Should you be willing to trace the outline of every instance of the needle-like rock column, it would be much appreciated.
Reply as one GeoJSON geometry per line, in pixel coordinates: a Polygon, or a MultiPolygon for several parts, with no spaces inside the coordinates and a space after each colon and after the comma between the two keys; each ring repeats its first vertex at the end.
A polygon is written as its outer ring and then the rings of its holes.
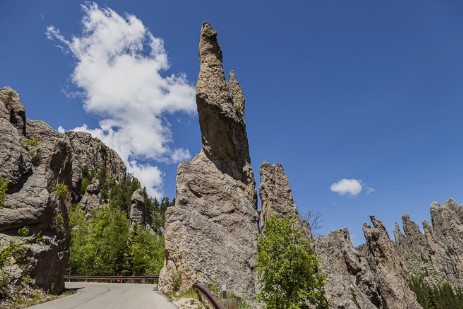
{"type": "Polygon", "coordinates": [[[169,291],[179,285],[181,289],[187,289],[197,282],[204,283],[226,284],[228,289],[245,298],[252,298],[255,294],[255,261],[257,254],[258,216],[254,175],[250,162],[248,142],[244,117],[244,96],[234,74],[230,73],[230,83],[225,77],[222,64],[222,52],[217,40],[217,33],[208,23],[204,23],[201,30],[199,49],[200,69],[196,91],[196,97],[202,140],[202,151],[191,161],[180,164],[177,172],[176,205],[166,210],[165,239],[166,260],[160,275],[159,287],[163,291],[169,291]]]}

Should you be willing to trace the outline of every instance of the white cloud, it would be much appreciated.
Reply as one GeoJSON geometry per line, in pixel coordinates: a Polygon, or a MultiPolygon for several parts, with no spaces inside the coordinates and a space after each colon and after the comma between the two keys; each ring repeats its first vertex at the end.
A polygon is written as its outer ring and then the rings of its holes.
{"type": "Polygon", "coordinates": [[[128,170],[136,176],[152,195],[158,196],[162,193],[163,173],[155,166],[137,163],[139,159],[170,163],[174,163],[191,158],[189,151],[183,148],[173,149],[169,146],[173,142],[171,130],[162,116],[164,113],[185,112],[191,114],[195,113],[194,89],[188,82],[185,75],[160,75],[170,67],[162,39],[154,37],[136,16],[128,14],[123,17],[109,8],[103,9],[93,2],[82,6],[84,14],[82,21],[84,30],[80,36],[74,36],[68,41],[55,26],[48,26],[46,33],[47,38],[58,42],[67,51],[78,59],[70,80],[82,90],[85,110],[100,117],[99,128],[89,128],[85,124],[73,130],[85,131],[100,139],[118,152],[128,166],[128,170]]]}
{"type": "Polygon", "coordinates": [[[333,183],[330,187],[330,191],[337,193],[342,196],[346,195],[346,194],[352,197],[354,197],[358,195],[362,190],[362,183],[360,180],[354,179],[342,179],[337,182],[333,183]]]}

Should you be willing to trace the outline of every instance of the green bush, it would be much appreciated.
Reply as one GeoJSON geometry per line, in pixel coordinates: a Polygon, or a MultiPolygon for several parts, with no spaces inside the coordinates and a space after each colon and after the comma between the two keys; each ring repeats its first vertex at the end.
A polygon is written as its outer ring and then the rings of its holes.
{"type": "Polygon", "coordinates": [[[182,280],[181,282],[181,277],[180,273],[176,272],[172,273],[172,279],[171,277],[172,283],[172,288],[174,292],[180,291],[179,290],[181,286],[182,280]]]}
{"type": "Polygon", "coordinates": [[[5,206],[4,205],[4,204],[6,196],[6,192],[8,188],[9,181],[8,178],[6,178],[0,177],[0,208],[5,206]]]}
{"type": "Polygon", "coordinates": [[[35,152],[31,154],[31,163],[36,167],[40,165],[42,161],[42,155],[40,151],[36,150],[35,152]]]}
{"type": "Polygon", "coordinates": [[[55,191],[59,199],[63,201],[66,199],[69,193],[69,191],[68,187],[64,184],[56,184],[55,187],[55,191]]]}
{"type": "Polygon", "coordinates": [[[37,148],[40,142],[38,138],[36,137],[31,137],[33,138],[26,139],[23,144],[23,145],[28,151],[29,156],[31,159],[32,164],[37,167],[41,164],[42,160],[42,155],[40,149],[37,148]]]}
{"type": "Polygon", "coordinates": [[[162,236],[152,235],[148,230],[141,226],[136,226],[132,232],[132,240],[130,246],[130,255],[132,262],[132,275],[139,276],[158,275],[163,265],[164,259],[164,240],[162,236]]]}
{"type": "Polygon", "coordinates": [[[37,147],[39,144],[39,139],[36,137],[31,137],[33,138],[26,139],[26,142],[25,140],[24,145],[26,148],[31,147],[37,147]]]}
{"type": "Polygon", "coordinates": [[[9,244],[1,248],[0,249],[0,299],[14,299],[17,293],[21,288],[22,283],[27,281],[30,278],[27,272],[27,251],[24,245],[14,241],[11,241],[9,244]],[[21,269],[23,273],[22,281],[12,277],[10,272],[6,270],[6,267],[12,266],[17,264],[21,269]]]}
{"type": "Polygon", "coordinates": [[[266,308],[284,309],[309,308],[306,304],[307,302],[319,308],[328,308],[329,304],[325,297],[324,288],[324,283],[325,275],[318,271],[318,261],[308,239],[302,233],[299,229],[293,227],[294,220],[287,218],[280,219],[273,216],[265,221],[263,232],[258,241],[259,252],[258,253],[257,268],[261,290],[258,296],[266,308]]]}
{"type": "Polygon", "coordinates": [[[24,226],[24,227],[18,230],[18,234],[23,237],[27,237],[29,234],[29,228],[26,226],[24,226]]]}

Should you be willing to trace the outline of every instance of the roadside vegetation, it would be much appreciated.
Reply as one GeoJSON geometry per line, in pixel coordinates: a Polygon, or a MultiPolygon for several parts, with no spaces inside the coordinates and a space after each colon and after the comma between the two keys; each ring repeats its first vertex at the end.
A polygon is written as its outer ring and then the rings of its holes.
{"type": "Polygon", "coordinates": [[[88,186],[93,177],[98,177],[101,189],[101,204],[99,208],[87,211],[80,205],[73,205],[70,210],[71,241],[70,248],[70,257],[68,273],[72,275],[94,276],[139,275],[158,275],[164,260],[164,240],[161,233],[167,208],[175,202],[163,197],[160,204],[155,198],[149,198],[145,191],[146,226],[138,225],[130,226],[129,217],[131,198],[134,191],[140,188],[140,184],[136,179],[129,177],[124,181],[117,184],[111,179],[106,179],[104,171],[96,176],[85,171],[82,184],[88,186]]]}
{"type": "Polygon", "coordinates": [[[257,264],[257,270],[259,275],[260,291],[258,297],[266,309],[285,309],[308,308],[329,308],[329,303],[325,297],[324,288],[325,275],[318,271],[318,260],[310,244],[310,240],[305,237],[302,232],[293,226],[293,220],[289,218],[280,219],[273,216],[265,221],[263,233],[259,238],[258,244],[259,250],[257,264]]]}

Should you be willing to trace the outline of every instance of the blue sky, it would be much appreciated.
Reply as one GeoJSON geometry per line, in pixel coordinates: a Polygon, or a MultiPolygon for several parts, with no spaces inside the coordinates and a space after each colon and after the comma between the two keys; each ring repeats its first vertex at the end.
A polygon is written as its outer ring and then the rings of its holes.
{"type": "MultiPolygon", "coordinates": [[[[217,29],[224,56],[224,70],[234,70],[246,96],[246,118],[252,162],[257,176],[260,162],[282,163],[288,175],[298,207],[303,214],[309,209],[323,213],[325,227],[321,233],[347,225],[356,244],[364,242],[360,226],[374,213],[390,230],[403,213],[409,213],[416,222],[429,219],[429,204],[435,201],[442,203],[451,197],[463,203],[463,154],[461,120],[463,111],[463,1],[369,1],[245,1],[98,1],[99,9],[110,8],[123,17],[126,13],[134,15],[154,37],[163,39],[170,68],[159,71],[161,77],[185,74],[185,92],[178,97],[190,99],[188,89],[194,86],[199,68],[197,49],[201,22],[208,21],[217,29]],[[329,187],[342,179],[361,180],[362,191],[354,196],[332,192],[329,187]]],[[[71,76],[76,68],[78,58],[55,36],[53,40],[47,39],[47,28],[52,25],[68,43],[74,37],[82,39],[82,2],[53,0],[31,1],[2,1],[0,16],[1,41],[0,56],[0,86],[10,85],[21,94],[29,118],[44,120],[56,129],[60,126],[68,130],[85,125],[91,129],[99,128],[99,121],[109,116],[107,111],[85,110],[83,104],[88,98],[68,95],[82,90],[71,76]]],[[[197,117],[190,103],[177,102],[172,112],[166,107],[156,115],[167,137],[155,162],[145,155],[151,149],[139,149],[132,154],[140,166],[155,165],[164,186],[158,190],[174,198],[176,162],[172,155],[176,149],[181,149],[179,159],[198,153],[201,146],[197,117]]],[[[86,78],[98,78],[99,72],[84,71],[86,78]]],[[[138,55],[150,60],[149,49],[143,49],[138,55]]],[[[137,130],[137,134],[148,137],[150,133],[137,130]]],[[[137,113],[139,123],[144,115],[137,113]]]]}

